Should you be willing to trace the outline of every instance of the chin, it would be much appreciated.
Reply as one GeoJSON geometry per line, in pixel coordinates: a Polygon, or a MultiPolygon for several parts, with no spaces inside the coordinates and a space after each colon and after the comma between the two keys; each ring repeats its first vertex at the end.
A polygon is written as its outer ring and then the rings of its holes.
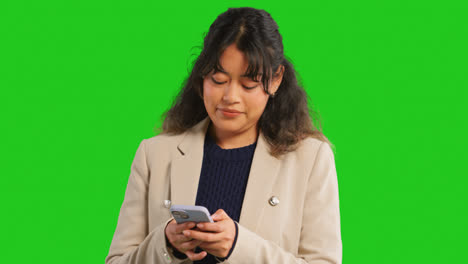
{"type": "Polygon", "coordinates": [[[239,129],[243,126],[242,125],[239,121],[230,120],[227,120],[219,119],[219,118],[213,122],[216,128],[223,130],[230,130],[234,131],[239,129]]]}
{"type": "Polygon", "coordinates": [[[226,132],[234,132],[242,130],[242,126],[243,128],[245,124],[244,122],[240,122],[240,120],[225,119],[217,117],[213,120],[212,118],[212,122],[216,129],[226,132]]]}

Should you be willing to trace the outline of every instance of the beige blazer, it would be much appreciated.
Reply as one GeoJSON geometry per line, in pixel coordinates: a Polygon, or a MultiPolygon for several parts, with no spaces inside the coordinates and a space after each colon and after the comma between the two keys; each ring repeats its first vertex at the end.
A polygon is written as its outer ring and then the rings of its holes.
{"type": "MultiPolygon", "coordinates": [[[[267,143],[260,132],[254,155],[239,221],[238,239],[232,254],[224,263],[238,264],[243,263],[300,263],[329,264],[342,262],[342,248],[337,177],[333,152],[328,144],[313,138],[305,139],[297,150],[284,155],[280,160],[269,155],[267,143]],[[269,201],[275,195],[279,200],[279,204],[271,205],[269,201]]],[[[136,152],[132,165],[123,203],[121,207],[117,225],[105,263],[110,264],[193,263],[188,259],[182,260],[175,258],[165,242],[165,227],[172,219],[169,209],[165,207],[164,201],[169,200],[174,204],[191,205],[195,203],[202,163],[204,139],[210,120],[206,118],[187,132],[179,135],[158,135],[151,138],[142,140],[136,152]]]]}

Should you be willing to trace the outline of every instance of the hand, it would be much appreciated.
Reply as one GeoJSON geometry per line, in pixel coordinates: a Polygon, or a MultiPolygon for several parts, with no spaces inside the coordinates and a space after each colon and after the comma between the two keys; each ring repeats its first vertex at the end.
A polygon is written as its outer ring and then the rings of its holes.
{"type": "MultiPolygon", "coordinates": [[[[211,217],[216,223],[198,223],[197,226],[200,231],[194,230],[184,230],[183,233],[186,238],[190,238],[202,242],[199,247],[212,255],[223,258],[227,257],[232,247],[236,233],[235,223],[227,214],[224,210],[220,209],[211,217]]],[[[185,254],[188,256],[195,256],[193,250],[187,250],[185,254]]]]}
{"type": "Polygon", "coordinates": [[[202,259],[207,256],[207,252],[203,251],[199,253],[194,253],[193,250],[202,243],[202,241],[194,240],[183,235],[182,232],[185,230],[189,230],[195,226],[195,222],[186,222],[178,225],[174,218],[165,228],[165,234],[172,247],[176,249],[180,252],[185,254],[193,261],[202,259]],[[189,255],[186,251],[190,251],[189,255]]]}

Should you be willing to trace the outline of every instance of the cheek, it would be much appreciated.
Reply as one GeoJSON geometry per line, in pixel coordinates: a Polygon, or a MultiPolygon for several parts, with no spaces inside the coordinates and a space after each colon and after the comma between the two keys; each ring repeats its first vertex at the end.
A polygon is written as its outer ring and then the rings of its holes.
{"type": "Polygon", "coordinates": [[[203,98],[205,105],[208,111],[209,106],[216,104],[215,102],[216,100],[216,95],[215,91],[216,91],[213,86],[208,83],[210,82],[205,81],[203,85],[203,98]]]}
{"type": "Polygon", "coordinates": [[[251,113],[255,115],[260,115],[262,114],[264,109],[266,106],[268,99],[268,95],[262,91],[262,92],[259,93],[253,96],[249,96],[248,101],[246,102],[251,113]]]}

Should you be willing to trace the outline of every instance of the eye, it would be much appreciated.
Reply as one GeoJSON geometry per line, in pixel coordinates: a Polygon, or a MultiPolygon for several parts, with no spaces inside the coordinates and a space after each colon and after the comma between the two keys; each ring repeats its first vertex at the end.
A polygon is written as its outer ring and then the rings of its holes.
{"type": "Polygon", "coordinates": [[[249,90],[253,89],[257,87],[257,85],[253,86],[249,86],[251,87],[243,85],[244,88],[248,90],[249,90]]]}
{"type": "Polygon", "coordinates": [[[216,84],[223,84],[227,82],[222,82],[216,81],[213,77],[212,75],[211,80],[216,84]]]}
{"type": "Polygon", "coordinates": [[[243,86],[245,89],[250,90],[256,88],[258,86],[259,82],[251,78],[250,78],[248,79],[247,79],[243,86]]]}

